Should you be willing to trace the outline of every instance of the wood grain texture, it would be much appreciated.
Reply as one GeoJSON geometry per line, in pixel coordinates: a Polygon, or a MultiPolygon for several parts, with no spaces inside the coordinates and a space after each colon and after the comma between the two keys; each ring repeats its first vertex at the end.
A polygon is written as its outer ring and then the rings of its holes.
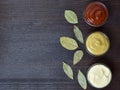
{"type": "MultiPolygon", "coordinates": [[[[79,68],[86,74],[88,67],[96,62],[100,62],[104,63],[110,67],[113,73],[113,78],[111,84],[107,87],[101,90],[120,90],[120,29],[120,0],[99,0],[106,4],[109,10],[110,15],[108,20],[105,25],[99,28],[92,28],[86,24],[83,18],[83,13],[84,9],[88,3],[95,0],[0,0],[0,90],[82,90],[80,86],[78,85],[76,77],[77,71],[79,68]],[[68,51],[61,47],[59,43],[59,36],[69,36],[75,38],[72,30],[73,26],[65,21],[63,14],[65,9],[70,9],[74,10],[77,14],[79,18],[79,24],[78,24],[84,35],[85,39],[89,33],[98,30],[102,31],[108,35],[111,41],[111,45],[110,49],[104,56],[100,57],[93,57],[87,54],[85,47],[80,44],[80,47],[84,50],[85,54],[86,54],[81,62],[74,67],[75,77],[74,81],[69,80],[62,70],[62,62],[64,61],[72,65],[72,60],[74,51],[68,51]]],[[[89,85],[87,90],[97,90],[89,85]]]]}

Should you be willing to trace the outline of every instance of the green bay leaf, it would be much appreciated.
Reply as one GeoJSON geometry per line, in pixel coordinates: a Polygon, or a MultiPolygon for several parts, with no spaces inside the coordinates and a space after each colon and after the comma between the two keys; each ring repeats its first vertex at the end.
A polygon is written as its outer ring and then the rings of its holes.
{"type": "Polygon", "coordinates": [[[82,50],[77,50],[74,54],[73,61],[73,65],[77,64],[82,58],[84,54],[82,50]]]}
{"type": "Polygon", "coordinates": [[[78,18],[75,12],[71,10],[65,10],[64,15],[64,16],[67,21],[68,22],[72,24],[77,24],[78,22],[78,18]]]}
{"type": "Polygon", "coordinates": [[[78,82],[81,87],[85,90],[87,89],[87,81],[85,76],[81,71],[80,69],[78,72],[78,76],[77,79],[78,77],[78,82]]]}
{"type": "Polygon", "coordinates": [[[73,80],[73,71],[71,67],[69,66],[71,65],[69,65],[64,62],[63,63],[63,69],[65,73],[69,78],[73,80]]]}
{"type": "Polygon", "coordinates": [[[78,44],[77,43],[73,38],[67,37],[60,37],[60,42],[62,46],[68,50],[74,50],[78,48],[78,44]]]}
{"type": "Polygon", "coordinates": [[[84,43],[83,35],[80,29],[75,25],[74,26],[74,30],[73,30],[76,37],[83,45],[84,43]]]}

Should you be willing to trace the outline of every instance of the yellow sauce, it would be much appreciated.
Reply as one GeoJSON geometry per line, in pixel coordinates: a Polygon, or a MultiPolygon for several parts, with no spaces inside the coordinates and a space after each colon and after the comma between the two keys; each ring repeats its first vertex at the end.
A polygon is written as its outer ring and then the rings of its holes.
{"type": "Polygon", "coordinates": [[[97,31],[99,32],[95,32],[89,35],[86,41],[86,47],[89,52],[94,55],[98,56],[103,54],[107,52],[110,46],[110,43],[108,38],[104,33],[97,31]]]}

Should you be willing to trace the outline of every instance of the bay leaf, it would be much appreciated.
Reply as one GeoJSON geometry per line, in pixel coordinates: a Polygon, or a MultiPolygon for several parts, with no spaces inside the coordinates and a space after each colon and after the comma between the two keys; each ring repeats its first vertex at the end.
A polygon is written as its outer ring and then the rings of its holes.
{"type": "Polygon", "coordinates": [[[73,71],[71,67],[69,66],[71,65],[69,65],[64,62],[63,63],[63,69],[65,73],[69,78],[73,80],[73,71]]]}
{"type": "Polygon", "coordinates": [[[64,16],[67,21],[68,22],[72,24],[77,24],[78,22],[78,18],[75,12],[71,10],[65,10],[64,15],[64,16]]]}
{"type": "Polygon", "coordinates": [[[74,39],[69,37],[63,37],[65,36],[61,37],[60,38],[60,42],[63,47],[69,50],[74,50],[78,48],[78,44],[77,43],[74,39]]]}
{"type": "Polygon", "coordinates": [[[73,30],[76,37],[83,45],[84,43],[83,35],[80,29],[75,25],[74,26],[74,30],[73,30]]]}
{"type": "Polygon", "coordinates": [[[82,58],[84,54],[82,50],[77,50],[74,54],[73,61],[73,65],[77,64],[82,58]]]}
{"type": "Polygon", "coordinates": [[[87,89],[87,81],[85,76],[81,71],[80,69],[78,72],[78,82],[81,87],[85,90],[87,89]]]}

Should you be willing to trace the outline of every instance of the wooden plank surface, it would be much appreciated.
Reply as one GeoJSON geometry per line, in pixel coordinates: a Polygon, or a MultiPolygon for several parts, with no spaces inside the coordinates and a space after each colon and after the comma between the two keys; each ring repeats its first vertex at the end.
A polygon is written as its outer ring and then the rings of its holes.
{"type": "MultiPolygon", "coordinates": [[[[80,44],[81,48],[85,50],[85,55],[83,59],[79,64],[74,67],[75,77],[79,68],[86,74],[88,67],[96,62],[100,62],[104,63],[110,67],[113,73],[113,78],[111,84],[107,87],[101,90],[120,90],[120,29],[120,0],[99,0],[106,4],[109,10],[110,15],[109,19],[103,27],[97,28],[92,28],[86,24],[83,18],[83,13],[84,9],[88,3],[95,0],[0,0],[0,90],[82,90],[80,86],[78,85],[76,77],[73,81],[67,78],[62,69],[62,62],[64,61],[72,65],[72,60],[74,51],[68,51],[61,47],[59,43],[59,36],[69,36],[75,38],[72,31],[73,27],[72,25],[67,23],[64,18],[64,9],[71,9],[75,11],[78,15],[79,19],[79,24],[78,24],[84,35],[85,39],[89,33],[98,30],[102,31],[108,35],[111,41],[111,46],[109,51],[104,56],[95,58],[87,54],[85,47],[80,44]]],[[[97,90],[89,85],[87,90],[97,90]]]]}

